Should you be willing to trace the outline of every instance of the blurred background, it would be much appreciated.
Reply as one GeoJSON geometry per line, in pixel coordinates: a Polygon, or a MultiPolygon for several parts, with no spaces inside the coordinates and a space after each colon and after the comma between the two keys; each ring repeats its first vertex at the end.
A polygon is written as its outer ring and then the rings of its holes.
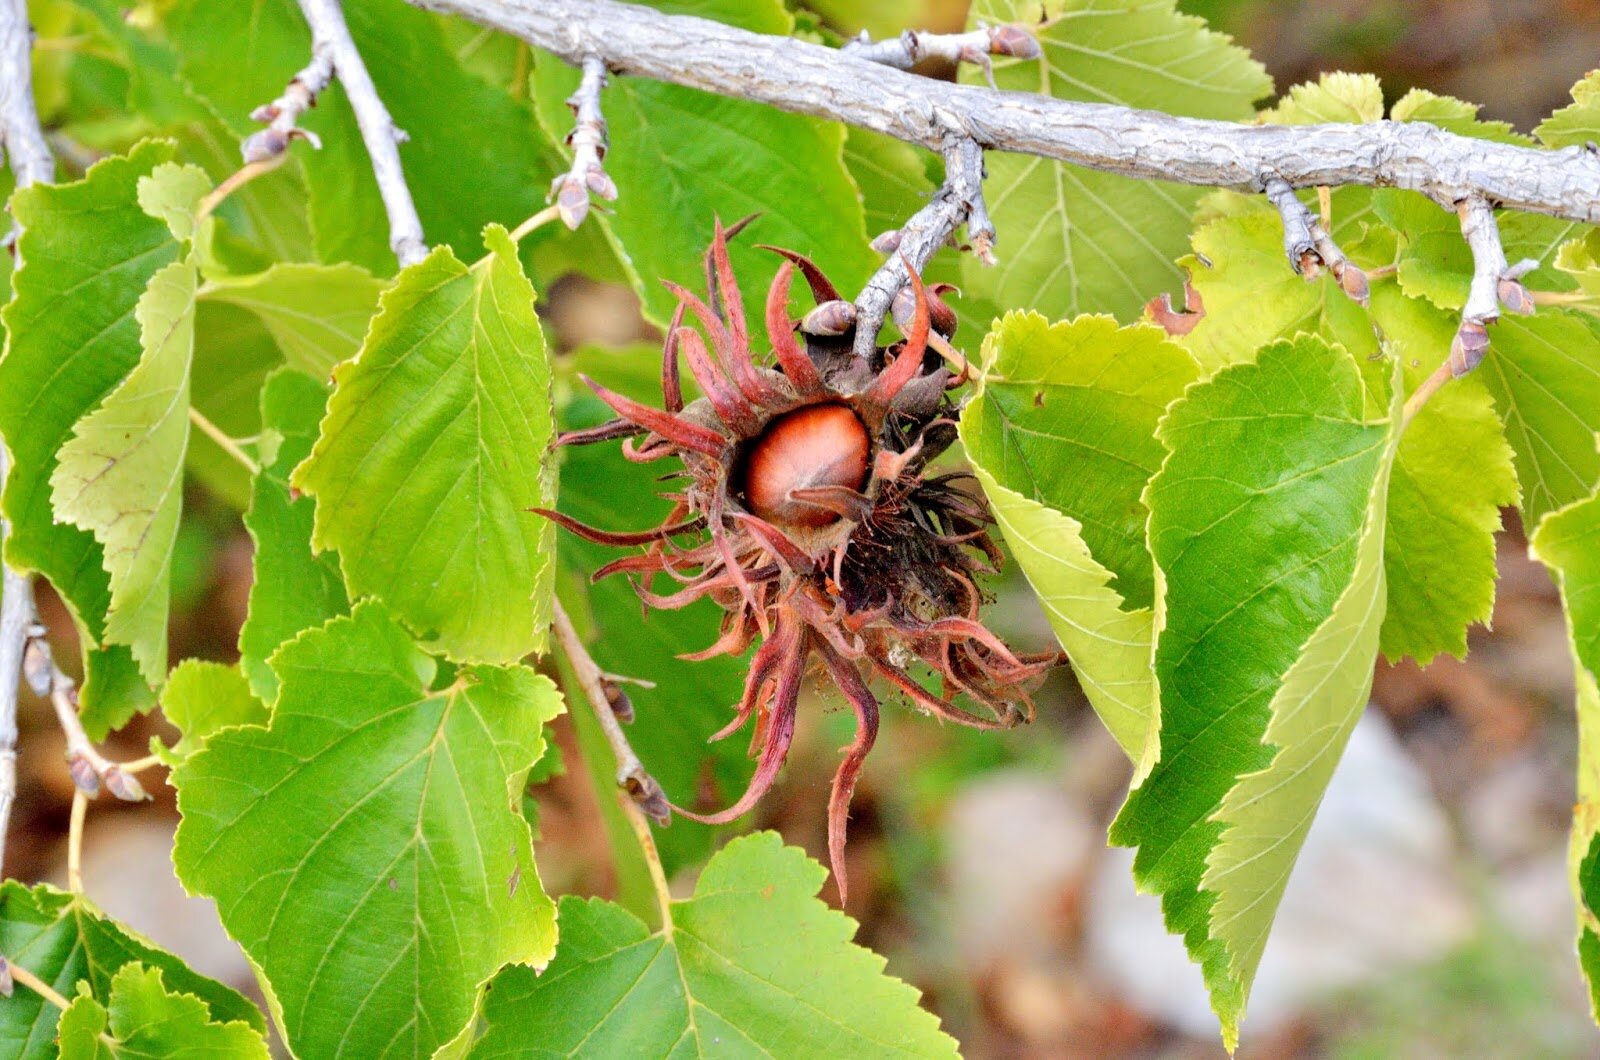
{"type": "MultiPolygon", "coordinates": [[[[1474,630],[1470,660],[1377,666],[1373,710],[1357,731],[1292,878],[1254,990],[1242,1057],[1591,1057],[1600,1054],[1572,951],[1573,920],[1565,864],[1574,754],[1571,665],[1554,588],[1532,560],[1514,512],[1507,512],[1493,629],[1474,630]]],[[[1040,693],[1038,723],[1021,731],[987,735],[951,729],[892,709],[855,799],[851,831],[852,914],[863,922],[859,940],[887,956],[890,971],[916,984],[971,1057],[1221,1057],[1198,972],[1162,928],[1155,900],[1133,895],[1127,851],[1105,849],[1105,829],[1128,783],[1129,767],[1067,673],[1040,693]]],[[[1391,100],[1418,85],[1485,104],[1484,115],[1530,129],[1600,57],[1600,4],[1592,0],[1181,0],[1181,6],[1235,36],[1268,66],[1280,90],[1334,68],[1378,73],[1391,100]]],[[[250,974],[204,902],[184,897],[167,862],[175,819],[171,790],[156,782],[153,808],[99,801],[90,812],[84,870],[87,888],[110,912],[185,956],[201,970],[244,986],[250,974]]],[[[173,656],[231,660],[250,577],[251,546],[233,509],[198,492],[189,497],[174,572],[173,656]]],[[[48,707],[23,695],[20,782],[7,865],[21,879],[63,881],[70,784],[48,707]]],[[[578,769],[539,787],[541,871],[549,891],[608,894],[613,883],[594,791],[578,769]]],[[[755,820],[823,856],[826,792],[851,720],[828,697],[814,695],[784,777],[755,820]]],[[[560,349],[656,340],[629,290],[573,279],[555,286],[542,308],[560,349]]],[[[816,0],[808,5],[836,30],[959,29],[967,6],[959,0],[816,0]]],[[[1025,585],[1016,575],[998,586],[992,623],[1021,647],[1045,646],[1050,634],[1025,585]]],[[[108,748],[117,757],[140,757],[162,721],[138,720],[108,748]]],[[[47,591],[40,607],[58,637],[72,625],[47,591]]],[[[575,740],[564,718],[556,730],[568,763],[577,761],[575,740]]],[[[57,656],[76,657],[64,636],[57,656]]]]}

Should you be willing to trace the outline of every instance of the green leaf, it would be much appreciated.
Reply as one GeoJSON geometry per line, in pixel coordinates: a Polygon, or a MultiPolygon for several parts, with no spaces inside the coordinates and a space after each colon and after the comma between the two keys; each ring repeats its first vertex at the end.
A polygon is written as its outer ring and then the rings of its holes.
{"type": "MultiPolygon", "coordinates": [[[[1185,244],[1200,189],[1085,170],[1037,158],[996,152],[987,159],[986,197],[1001,240],[995,245],[1000,264],[990,269],[970,255],[963,259],[964,288],[1005,308],[1032,308],[1053,319],[1092,310],[1132,319],[1152,296],[1181,289],[1181,275],[1173,263],[1185,244]]],[[[1051,0],[1043,6],[1048,20],[1035,29],[1044,53],[1037,61],[998,61],[994,73],[1001,89],[1044,93],[1064,99],[1119,104],[1196,117],[1243,121],[1252,116],[1252,103],[1272,90],[1265,70],[1225,36],[1209,31],[1201,19],[1178,13],[1172,0],[1130,5],[1123,0],[1051,0]]],[[[1036,0],[983,0],[974,4],[969,22],[1037,22],[1041,6],[1036,0]]],[[[981,75],[967,69],[962,78],[974,84],[981,75]]]]}
{"type": "Polygon", "coordinates": [[[1571,91],[1574,102],[1567,107],[1555,112],[1535,129],[1535,136],[1549,147],[1559,147],[1581,145],[1600,140],[1600,69],[1588,73],[1574,85],[1571,91]]]}
{"type": "Polygon", "coordinates": [[[286,368],[271,374],[261,392],[261,424],[279,437],[278,451],[255,478],[244,523],[255,544],[254,567],[246,617],[239,636],[240,667],[255,695],[269,705],[277,697],[278,679],[267,662],[278,647],[305,630],[348,612],[349,603],[335,554],[315,555],[311,546],[316,501],[293,491],[288,481],[291,471],[310,454],[327,401],[328,388],[310,377],[286,368]]]}
{"type": "Polygon", "coordinates": [[[100,404],[142,357],[140,327],[133,313],[154,274],[177,259],[181,248],[165,224],[138,208],[137,182],[172,156],[171,144],[154,141],[94,165],[80,183],[36,185],[14,195],[12,211],[25,228],[17,250],[26,264],[15,276],[14,297],[3,312],[8,344],[0,366],[0,428],[16,462],[5,491],[4,510],[13,527],[5,557],[14,567],[41,573],[61,593],[85,635],[87,679],[82,694],[86,728],[94,739],[154,703],[125,646],[102,647],[111,589],[100,546],[89,532],[55,520],[49,481],[57,466],[57,455],[80,419],[100,404]]]}
{"type": "Polygon", "coordinates": [[[1323,74],[1318,81],[1297,84],[1273,107],[1262,112],[1261,119],[1264,123],[1292,125],[1323,123],[1367,123],[1382,120],[1384,113],[1382,88],[1378,78],[1370,74],[1332,72],[1323,74]]]}
{"type": "MultiPolygon", "coordinates": [[[[714,215],[729,224],[753,212],[762,215],[729,249],[747,311],[757,315],[780,259],[755,247],[758,242],[781,246],[810,256],[843,293],[859,290],[879,263],[868,247],[860,196],[843,163],[844,128],[762,105],[637,78],[615,78],[601,96],[612,147],[605,166],[621,192],[610,213],[599,216],[629,271],[649,318],[662,325],[670,319],[677,300],[657,282],[664,277],[703,290],[701,259],[712,236],[714,215]]],[[[789,35],[794,22],[777,0],[683,0],[651,4],[663,10],[707,18],[763,33],[789,35]]],[[[572,115],[563,103],[577,85],[577,73],[564,64],[543,60],[534,72],[540,119],[551,137],[560,140],[571,131],[572,115]]]]}
{"type": "Polygon", "coordinates": [[[1544,515],[1587,496],[1600,476],[1600,457],[1592,440],[1600,428],[1600,319],[1546,307],[1529,317],[1504,314],[1491,331],[1491,352],[1475,374],[1481,377],[1494,399],[1513,450],[1526,525],[1537,525],[1544,515]]]}
{"type": "Polygon", "coordinates": [[[99,408],[81,420],[59,454],[59,463],[49,479],[57,518],[92,532],[103,549],[111,589],[104,636],[109,641],[128,645],[148,684],[159,684],[166,670],[172,551],[182,510],[182,474],[189,432],[189,373],[193,355],[196,269],[191,260],[171,264],[155,275],[134,313],[143,335],[144,357],[99,408]]]}
{"type": "Polygon", "coordinates": [[[1160,705],[1159,759],[1112,825],[1112,842],[1138,848],[1134,872],[1141,889],[1162,895],[1167,924],[1201,965],[1230,1050],[1282,887],[1342,748],[1367,699],[1384,606],[1382,551],[1388,478],[1399,436],[1398,388],[1387,417],[1370,415],[1360,371],[1352,355],[1310,335],[1265,347],[1254,362],[1228,368],[1189,390],[1163,419],[1159,433],[1170,454],[1146,493],[1151,547],[1164,591],[1157,605],[1155,666],[1160,705]]]}
{"type": "MultiPolygon", "coordinates": [[[[268,375],[283,364],[277,344],[258,317],[236,306],[206,301],[202,286],[195,319],[196,345],[191,374],[191,405],[232,439],[254,438],[261,434],[260,391],[268,375]]],[[[188,450],[188,469],[201,484],[236,510],[244,510],[250,502],[251,473],[204,432],[191,432],[188,450]]]]}
{"type": "Polygon", "coordinates": [[[814,898],[826,875],[822,867],[766,831],[731,841],[705,868],[690,899],[671,903],[671,926],[653,935],[638,918],[609,902],[568,897],[561,900],[562,947],[541,976],[520,968],[503,973],[491,986],[484,1013],[488,1028],[469,1054],[475,1060],[513,1056],[956,1056],[956,1044],[919,1005],[915,989],[883,974],[884,959],[851,942],[857,924],[814,898]]]}
{"type": "MultiPolygon", "coordinates": [[[[1409,655],[1426,666],[1440,652],[1465,657],[1468,625],[1490,621],[1498,569],[1494,536],[1501,528],[1500,508],[1518,503],[1519,492],[1511,448],[1482,380],[1475,376],[1456,380],[1433,396],[1404,432],[1390,484],[1385,551],[1388,606],[1383,622],[1381,651],[1392,661],[1409,655]]],[[[1390,340],[1401,365],[1407,393],[1413,391],[1446,357],[1459,319],[1422,301],[1404,297],[1394,284],[1377,284],[1372,291],[1372,316],[1390,340]]]]}
{"type": "MultiPolygon", "coordinates": [[[[1490,617],[1496,576],[1494,535],[1502,506],[1517,502],[1518,491],[1504,434],[1479,374],[1453,383],[1421,412],[1402,441],[1391,488],[1385,562],[1391,590],[1381,647],[1390,659],[1410,655],[1425,663],[1441,652],[1464,654],[1467,626],[1490,617]]],[[[1202,228],[1195,236],[1196,255],[1186,260],[1207,315],[1182,341],[1208,366],[1231,364],[1259,345],[1309,330],[1346,346],[1362,358],[1377,356],[1381,346],[1401,358],[1407,390],[1415,388],[1448,354],[1458,319],[1423,300],[1405,297],[1393,281],[1374,281],[1369,314],[1348,298],[1328,273],[1309,282],[1290,270],[1282,252],[1281,222],[1270,206],[1255,200],[1202,228]]],[[[1410,208],[1407,199],[1377,204],[1379,216],[1410,208]]],[[[1424,217],[1451,217],[1420,198],[1424,217]]],[[[1347,199],[1344,215],[1361,209],[1359,203],[1347,199]]]]}
{"type": "Polygon", "coordinates": [[[1145,749],[1154,704],[1150,670],[1154,568],[1144,540],[1148,511],[1140,496],[1166,453],[1154,434],[1158,419],[1199,372],[1193,358],[1156,328],[1140,325],[1120,329],[1110,317],[1083,317],[1053,325],[1037,314],[1012,313],[997,322],[984,344],[985,376],[993,375],[962,414],[961,437],[1011,549],[1033,586],[1094,707],[1124,750],[1137,761],[1145,749]]]}
{"type": "Polygon", "coordinates": [[[223,923],[273,985],[289,1046],[301,1055],[426,1055],[461,1031],[471,1013],[477,988],[507,962],[543,963],[555,949],[554,907],[540,887],[527,828],[518,811],[525,775],[543,750],[542,725],[560,711],[560,699],[548,680],[523,667],[465,667],[447,687],[432,691],[439,670],[375,600],[283,646],[272,661],[281,686],[269,728],[236,728],[216,733],[172,775],[182,814],[173,858],[179,877],[190,890],[216,898],[223,923]]]}
{"type": "MultiPolygon", "coordinates": [[[[352,35],[396,126],[416,134],[399,149],[402,165],[428,239],[462,250],[475,246],[480,229],[489,222],[517,223],[540,208],[550,181],[531,108],[464,68],[446,42],[437,19],[398,0],[356,0],[343,5],[352,35]]],[[[310,36],[292,0],[262,0],[225,4],[186,0],[169,18],[169,30],[180,55],[183,74],[240,136],[260,127],[247,119],[251,110],[281,95],[286,83],[310,59],[310,36]]],[[[386,217],[359,130],[342,89],[335,83],[301,124],[322,137],[322,151],[295,151],[306,175],[317,251],[321,260],[352,262],[382,276],[395,270],[386,217]]]]}
{"type": "Polygon", "coordinates": [[[533,296],[505,230],[493,225],[485,231],[489,253],[469,269],[445,246],[405,272],[386,293],[357,360],[339,366],[336,389],[311,458],[294,472],[293,484],[317,497],[314,546],[337,549],[351,595],[379,595],[433,648],[465,661],[509,662],[543,648],[553,575],[553,526],[527,509],[552,504],[554,490],[543,461],[552,436],[549,369],[533,296]]]}
{"type": "Polygon", "coordinates": [[[1576,678],[1577,758],[1577,800],[1574,810],[1570,863],[1577,910],[1579,960],[1590,985],[1595,1012],[1600,1015],[1600,492],[1543,517],[1529,543],[1533,554],[1551,569],[1560,588],[1567,619],[1576,678]]]}
{"type": "MultiPolygon", "coordinates": [[[[85,982],[96,997],[108,998],[114,974],[133,961],[162,971],[173,990],[199,997],[216,1020],[241,1021],[258,1032],[265,1032],[264,1016],[251,1002],[231,988],[193,972],[179,958],[161,950],[101,914],[86,898],[42,885],[29,889],[13,879],[0,884],[0,950],[13,965],[26,968],[61,994],[71,997],[78,982],[85,982]]],[[[0,1054],[29,1060],[55,1056],[57,1009],[33,992],[19,986],[12,997],[0,1003],[0,1054]]]]}
{"type": "Polygon", "coordinates": [[[172,670],[162,690],[160,704],[164,715],[180,732],[181,740],[169,750],[161,747],[157,752],[171,767],[196,750],[215,732],[240,725],[266,726],[269,716],[266,706],[253,693],[238,667],[188,658],[172,670]]]}
{"type": "Polygon", "coordinates": [[[1365,312],[1342,291],[1328,271],[1310,281],[1294,272],[1284,255],[1281,221],[1277,212],[1263,201],[1253,200],[1238,213],[1215,220],[1196,230],[1193,239],[1194,254],[1181,260],[1205,306],[1205,316],[1181,341],[1205,368],[1212,370],[1248,360],[1263,345],[1305,330],[1340,342],[1361,357],[1378,353],[1378,346],[1365,312]]]}
{"type": "Polygon", "coordinates": [[[80,983],[79,994],[60,1018],[61,1060],[92,1060],[96,1058],[182,1058],[186,1060],[268,1060],[267,1044],[261,1034],[245,1022],[214,1022],[205,1003],[194,995],[167,990],[161,970],[130,962],[113,976],[108,1004],[103,1005],[80,983]]]}
{"type": "Polygon", "coordinates": [[[1498,121],[1484,121],[1479,118],[1481,106],[1450,97],[1437,95],[1425,89],[1414,87],[1395,103],[1390,112],[1391,119],[1398,121],[1424,121],[1457,134],[1508,143],[1526,145],[1531,144],[1529,138],[1516,132],[1509,123],[1498,121]]]}
{"type": "Polygon", "coordinates": [[[201,293],[202,302],[236,305],[255,314],[273,337],[289,365],[320,379],[329,378],[334,365],[356,354],[385,284],[358,267],[350,265],[277,264],[262,273],[250,277],[210,279],[201,293]]]}

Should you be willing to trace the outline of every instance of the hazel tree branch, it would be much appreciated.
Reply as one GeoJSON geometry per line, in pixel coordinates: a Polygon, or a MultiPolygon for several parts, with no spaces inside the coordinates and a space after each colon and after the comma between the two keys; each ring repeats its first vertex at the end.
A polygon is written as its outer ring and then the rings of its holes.
{"type": "MultiPolygon", "coordinates": [[[[55,662],[42,625],[36,624],[30,630],[23,657],[23,675],[35,694],[50,701],[66,740],[66,756],[69,772],[78,791],[86,797],[97,797],[102,785],[117,799],[125,801],[144,801],[150,798],[133,775],[137,767],[116,762],[102,755],[88,738],[79,715],[76,684],[55,662]]],[[[141,760],[138,767],[148,763],[141,760]]]]}
{"type": "Polygon", "coordinates": [[[636,806],[659,824],[666,825],[671,819],[671,808],[659,783],[644,767],[622,728],[622,721],[631,721],[633,716],[631,704],[615,685],[615,679],[601,671],[588,651],[560,602],[553,604],[552,629],[558,644],[591,706],[616,759],[618,786],[626,792],[636,806]]]}
{"type": "MultiPolygon", "coordinates": [[[[0,139],[19,189],[54,180],[55,162],[41,128],[33,95],[31,63],[32,33],[27,17],[26,0],[0,0],[0,139]]],[[[16,790],[17,702],[25,648],[35,626],[32,578],[3,563],[4,547],[10,535],[9,523],[0,515],[0,875],[3,871],[4,846],[16,790]]],[[[4,491],[11,460],[4,441],[0,439],[0,496],[4,491]]],[[[13,251],[18,227],[12,223],[13,251]]]]}
{"type": "Polygon", "coordinates": [[[576,229],[588,214],[591,193],[611,202],[619,195],[616,186],[602,166],[608,146],[606,125],[600,106],[600,95],[607,82],[606,66],[598,56],[589,55],[582,60],[582,78],[577,89],[566,102],[575,115],[575,125],[566,142],[573,150],[573,160],[569,171],[555,178],[551,191],[561,219],[569,229],[576,229]]]}
{"type": "Polygon", "coordinates": [[[954,64],[968,62],[980,66],[991,87],[995,86],[990,55],[1029,59],[1038,58],[1042,52],[1039,43],[1030,33],[1016,25],[985,26],[965,33],[937,34],[924,31],[907,30],[895,38],[874,43],[863,29],[859,37],[845,43],[840,52],[907,71],[926,58],[941,58],[954,64]]]}
{"type": "Polygon", "coordinates": [[[1448,362],[1452,375],[1458,377],[1471,371],[1482,361],[1489,347],[1488,326],[1499,318],[1501,307],[1520,314],[1532,314],[1535,305],[1519,278],[1537,267],[1537,261],[1528,258],[1510,266],[1505,256],[1493,206],[1483,198],[1474,196],[1466,199],[1457,205],[1463,236],[1473,254],[1474,274],[1462,313],[1462,322],[1452,345],[1448,362]]]}
{"type": "Polygon", "coordinates": [[[1422,192],[1447,209],[1474,195],[1504,207],[1600,224],[1600,154],[1582,147],[1542,150],[1462,137],[1424,123],[1387,122],[1290,126],[1229,123],[930,80],[843,51],[792,38],[758,34],[704,19],[669,15],[615,0],[410,0],[416,7],[459,16],[512,35],[575,64],[597,55],[612,73],[651,78],[866,128],[934,150],[943,150],[953,137],[966,136],[986,149],[1031,154],[1131,177],[1261,192],[1269,174],[1296,188],[1353,185],[1395,187],[1422,192]]]}
{"type": "MultiPolygon", "coordinates": [[[[337,75],[352,106],[373,170],[390,226],[390,245],[402,268],[419,262],[428,254],[422,227],[401,164],[397,147],[409,137],[397,127],[378,94],[360,54],[352,38],[338,0],[299,0],[299,5],[313,35],[313,62],[292,81],[288,90],[275,106],[294,93],[297,81],[308,91],[321,79],[319,90],[326,87],[328,70],[337,75]]],[[[306,103],[295,112],[289,123],[314,100],[317,91],[310,91],[306,103]]]]}
{"type": "Polygon", "coordinates": [[[889,242],[881,238],[875,245],[891,251],[890,258],[871,278],[857,300],[855,351],[859,356],[870,356],[880,327],[890,310],[896,296],[909,281],[907,266],[921,273],[934,254],[965,223],[975,252],[992,263],[991,247],[995,236],[982,196],[983,153],[976,141],[960,137],[945,150],[945,177],[943,185],[928,204],[915,213],[889,242]]]}
{"type": "Polygon", "coordinates": [[[1302,203],[1291,185],[1277,177],[1269,177],[1264,183],[1264,193],[1279,210],[1284,230],[1285,251],[1295,272],[1310,278],[1322,267],[1328,268],[1347,295],[1364,306],[1369,302],[1369,283],[1365,272],[1346,258],[1321,220],[1302,203]]]}

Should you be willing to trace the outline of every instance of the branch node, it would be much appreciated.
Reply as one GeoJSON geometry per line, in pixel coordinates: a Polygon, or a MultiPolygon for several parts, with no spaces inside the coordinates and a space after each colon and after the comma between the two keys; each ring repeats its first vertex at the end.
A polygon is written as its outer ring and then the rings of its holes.
{"type": "Polygon", "coordinates": [[[589,55],[582,60],[582,76],[578,89],[565,101],[575,115],[575,124],[565,141],[574,150],[571,168],[552,182],[551,193],[563,222],[570,229],[577,229],[589,212],[591,194],[612,202],[619,196],[616,186],[602,166],[608,147],[608,134],[600,103],[600,95],[607,82],[607,72],[604,62],[597,56],[589,55]]]}
{"type": "Polygon", "coordinates": [[[840,48],[843,53],[898,69],[909,70],[926,58],[941,58],[953,64],[971,63],[981,68],[990,87],[996,89],[991,56],[1000,56],[1020,59],[1036,59],[1043,53],[1040,44],[1030,31],[1017,23],[983,27],[963,33],[938,34],[925,31],[905,30],[895,38],[874,42],[864,30],[840,48]]]}
{"type": "Polygon", "coordinates": [[[1302,203],[1291,185],[1279,176],[1272,174],[1262,178],[1262,190],[1279,211],[1283,226],[1285,252],[1296,273],[1312,280],[1324,266],[1331,272],[1347,296],[1363,306],[1369,304],[1370,286],[1366,273],[1347,258],[1334,240],[1321,219],[1302,203]]]}

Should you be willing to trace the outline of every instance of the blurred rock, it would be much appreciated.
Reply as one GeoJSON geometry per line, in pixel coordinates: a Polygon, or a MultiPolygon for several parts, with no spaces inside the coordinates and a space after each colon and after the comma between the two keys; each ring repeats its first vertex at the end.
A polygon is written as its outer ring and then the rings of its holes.
{"type": "MultiPolygon", "coordinates": [[[[1247,1037],[1268,1036],[1316,1001],[1357,985],[1392,975],[1397,968],[1434,961],[1463,941],[1472,929],[1472,911],[1461,885],[1448,822],[1417,766],[1407,757],[1382,717],[1370,711],[1357,727],[1309,833],[1279,910],[1250,999],[1247,1037]]],[[[1156,897],[1135,894],[1131,878],[1132,850],[1114,849],[1103,859],[1088,893],[1086,952],[1093,972],[1143,1013],[1199,1038],[1214,1038],[1217,1028],[1198,969],[1189,961],[1181,940],[1166,933],[1156,897]]]]}
{"type": "MultiPolygon", "coordinates": [[[[170,858],[176,821],[149,813],[127,812],[92,815],[85,833],[82,872],[85,892],[107,915],[181,957],[198,972],[255,994],[254,977],[241,950],[224,932],[211,899],[188,896],[174,875],[170,858]]],[[[64,887],[66,876],[64,863],[51,873],[51,881],[64,887]]]]}
{"type": "Polygon", "coordinates": [[[1036,771],[1018,768],[994,772],[966,787],[952,805],[945,829],[955,936],[965,960],[982,968],[1003,958],[1011,962],[1059,948],[1059,933],[1049,929],[1060,921],[1083,880],[1095,850],[1104,842],[1103,830],[1056,779],[1036,771]]]}

